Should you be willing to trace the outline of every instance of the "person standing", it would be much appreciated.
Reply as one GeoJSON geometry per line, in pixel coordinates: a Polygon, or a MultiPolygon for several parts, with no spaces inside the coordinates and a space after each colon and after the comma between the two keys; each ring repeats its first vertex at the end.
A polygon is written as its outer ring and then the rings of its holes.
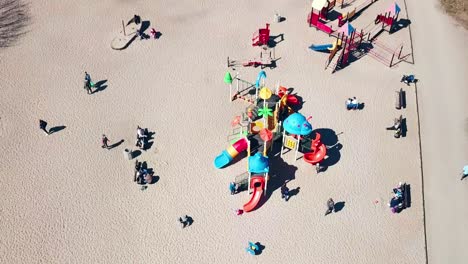
{"type": "Polygon", "coordinates": [[[461,180],[462,180],[466,177],[468,176],[468,165],[465,165],[463,168],[461,180]]]}
{"type": "Polygon", "coordinates": [[[335,204],[332,198],[329,198],[328,202],[327,200],[327,210],[325,214],[325,216],[333,212],[335,204]]]}
{"type": "Polygon", "coordinates": [[[85,71],[84,86],[85,89],[87,90],[88,94],[92,94],[91,85],[91,79],[89,74],[85,71]]]}
{"type": "Polygon", "coordinates": [[[284,183],[281,187],[281,191],[282,199],[285,199],[283,200],[288,201],[289,197],[289,189],[286,185],[286,183],[284,183]]]}
{"type": "Polygon", "coordinates": [[[102,137],[102,148],[105,148],[109,150],[110,148],[108,144],[109,144],[109,140],[106,135],[103,134],[102,137]]]}
{"type": "Polygon", "coordinates": [[[237,187],[235,182],[230,182],[229,188],[231,195],[234,195],[236,192],[237,187]]]}
{"type": "Polygon", "coordinates": [[[39,125],[40,129],[44,131],[46,135],[49,135],[50,133],[50,131],[47,131],[46,126],[47,128],[47,122],[43,120],[39,120],[39,125]]]}

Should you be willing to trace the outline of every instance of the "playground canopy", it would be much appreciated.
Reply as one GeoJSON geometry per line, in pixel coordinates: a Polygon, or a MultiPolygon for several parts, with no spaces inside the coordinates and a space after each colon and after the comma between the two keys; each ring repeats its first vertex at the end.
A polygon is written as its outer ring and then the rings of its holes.
{"type": "Polygon", "coordinates": [[[309,135],[312,131],[312,126],[302,114],[298,113],[294,113],[287,117],[284,122],[284,126],[283,126],[287,133],[297,135],[309,135]]]}
{"type": "Polygon", "coordinates": [[[319,11],[323,9],[324,7],[328,5],[328,0],[313,0],[311,7],[314,9],[319,10],[319,11]]]}
{"type": "Polygon", "coordinates": [[[390,12],[390,15],[397,15],[401,10],[401,9],[395,1],[386,11],[386,12],[390,12]]]}
{"type": "Polygon", "coordinates": [[[261,153],[258,152],[254,155],[249,157],[249,162],[248,160],[249,166],[249,168],[248,169],[250,173],[268,173],[269,169],[269,164],[268,157],[263,156],[261,153]]]}
{"type": "Polygon", "coordinates": [[[347,36],[351,36],[349,35],[352,34],[355,30],[355,28],[348,22],[347,21],[344,25],[337,30],[338,33],[344,33],[346,37],[347,36]]]}

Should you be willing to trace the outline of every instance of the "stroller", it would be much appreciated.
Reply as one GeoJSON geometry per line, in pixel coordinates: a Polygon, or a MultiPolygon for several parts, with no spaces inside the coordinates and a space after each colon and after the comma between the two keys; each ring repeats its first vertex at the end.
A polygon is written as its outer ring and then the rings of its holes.
{"type": "Polygon", "coordinates": [[[414,75],[403,75],[402,80],[401,78],[401,82],[403,82],[407,84],[408,86],[412,83],[416,83],[418,81],[416,80],[414,75]]]}

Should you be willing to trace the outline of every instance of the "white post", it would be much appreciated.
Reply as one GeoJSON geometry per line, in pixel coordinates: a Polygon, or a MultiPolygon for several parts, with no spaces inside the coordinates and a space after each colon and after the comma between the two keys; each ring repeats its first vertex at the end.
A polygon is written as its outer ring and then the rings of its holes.
{"type": "Polygon", "coordinates": [[[297,155],[300,142],[301,137],[299,134],[298,139],[296,145],[296,146],[295,154],[294,159],[295,157],[294,162],[297,160],[297,155]]]}
{"type": "Polygon", "coordinates": [[[283,132],[282,139],[282,145],[280,155],[281,158],[283,154],[284,145],[285,141],[284,143],[285,139],[285,131],[286,133],[285,129],[283,132]]]}
{"type": "Polygon", "coordinates": [[[266,196],[267,189],[268,177],[268,173],[266,173],[265,176],[265,185],[264,196],[266,196]]]}
{"type": "MultiPolygon", "coordinates": [[[[264,128],[266,128],[266,122],[265,113],[263,114],[264,128]]],[[[266,105],[266,101],[264,98],[264,105],[263,103],[264,107],[264,109],[266,105]]]]}
{"type": "Polygon", "coordinates": [[[248,172],[249,175],[248,180],[248,193],[250,196],[250,186],[251,174],[252,173],[248,172]]]}
{"type": "Polygon", "coordinates": [[[236,77],[235,77],[237,80],[237,93],[239,93],[239,72],[237,72],[236,75],[236,77]]]}

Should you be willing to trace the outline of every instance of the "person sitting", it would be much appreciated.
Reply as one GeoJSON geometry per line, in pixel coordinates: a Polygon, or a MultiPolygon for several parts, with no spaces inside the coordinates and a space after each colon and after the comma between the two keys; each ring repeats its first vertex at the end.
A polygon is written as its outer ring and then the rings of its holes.
{"type": "Polygon", "coordinates": [[[138,125],[137,128],[137,136],[138,140],[140,138],[146,137],[148,136],[146,131],[140,127],[138,125]]]}
{"type": "Polygon", "coordinates": [[[408,85],[410,85],[410,83],[415,83],[416,81],[415,77],[412,73],[411,75],[403,75],[402,80],[401,78],[401,82],[403,82],[407,84],[408,85]]]}
{"type": "Polygon", "coordinates": [[[354,109],[358,109],[359,105],[358,100],[357,101],[356,97],[353,97],[352,101],[351,102],[351,107],[354,109]]]}
{"type": "Polygon", "coordinates": [[[352,100],[351,98],[348,98],[346,102],[346,106],[347,110],[351,110],[351,106],[352,100]]]}
{"type": "Polygon", "coordinates": [[[137,129],[137,137],[136,146],[142,148],[140,149],[144,149],[145,143],[148,137],[147,131],[138,126],[137,129]]]}

